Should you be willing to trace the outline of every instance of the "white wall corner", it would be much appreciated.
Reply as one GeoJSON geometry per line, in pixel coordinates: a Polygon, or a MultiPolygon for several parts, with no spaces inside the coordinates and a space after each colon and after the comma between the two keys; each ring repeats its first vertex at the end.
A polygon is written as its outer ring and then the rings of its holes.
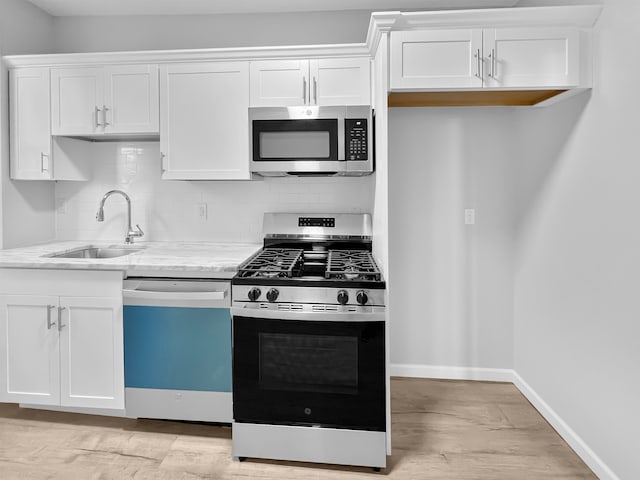
{"type": "Polygon", "coordinates": [[[549,406],[517,372],[512,371],[513,379],[513,383],[527,399],[587,465],[596,475],[601,480],[621,480],[571,427],[549,406]]]}

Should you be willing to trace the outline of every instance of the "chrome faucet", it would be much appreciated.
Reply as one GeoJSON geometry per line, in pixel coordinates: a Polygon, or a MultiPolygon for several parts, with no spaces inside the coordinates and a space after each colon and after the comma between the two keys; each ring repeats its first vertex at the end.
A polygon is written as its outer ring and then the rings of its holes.
{"type": "Polygon", "coordinates": [[[131,225],[131,201],[129,196],[124,192],[120,190],[112,190],[105,193],[105,194],[100,202],[96,216],[96,220],[100,222],[104,221],[104,203],[109,196],[116,193],[122,195],[125,199],[127,203],[127,233],[125,239],[125,243],[132,244],[134,237],[141,237],[145,234],[137,223],[136,226],[137,230],[134,230],[131,225]]]}

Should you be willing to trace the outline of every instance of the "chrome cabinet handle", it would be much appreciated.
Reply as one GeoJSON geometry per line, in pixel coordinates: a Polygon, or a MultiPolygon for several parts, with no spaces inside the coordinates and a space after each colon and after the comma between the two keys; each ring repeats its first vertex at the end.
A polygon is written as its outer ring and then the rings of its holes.
{"type": "Polygon", "coordinates": [[[489,55],[489,62],[491,62],[491,71],[490,71],[488,76],[493,78],[493,50],[491,50],[491,52],[489,55]]]}
{"type": "Polygon", "coordinates": [[[476,59],[477,60],[476,65],[477,70],[475,75],[477,78],[481,78],[481,60],[480,49],[477,49],[476,54],[474,55],[476,59]]]}
{"type": "Polygon", "coordinates": [[[49,331],[52,327],[52,326],[56,325],[56,322],[52,322],[51,319],[51,310],[57,307],[54,305],[47,305],[47,328],[49,331]]]}
{"type": "Polygon", "coordinates": [[[97,105],[95,108],[95,122],[96,128],[102,126],[102,125],[99,120],[99,117],[101,110],[97,105]]]}
{"type": "Polygon", "coordinates": [[[106,127],[110,125],[109,121],[108,123],[107,120],[107,111],[110,109],[103,105],[103,126],[106,127]]]}
{"type": "Polygon", "coordinates": [[[489,75],[493,78],[495,78],[497,74],[497,62],[495,49],[492,49],[490,56],[491,62],[491,75],[489,75]]]}
{"type": "Polygon", "coordinates": [[[58,328],[59,332],[65,325],[62,324],[62,311],[66,309],[66,307],[58,307],[58,328]]]}
{"type": "Polygon", "coordinates": [[[165,162],[166,155],[162,152],[160,152],[161,168],[161,173],[163,173],[166,171],[165,162]]]}
{"type": "Polygon", "coordinates": [[[317,81],[315,75],[313,78],[313,90],[314,104],[317,104],[317,81]]]}
{"type": "Polygon", "coordinates": [[[303,105],[304,104],[308,103],[306,101],[307,92],[306,94],[307,88],[306,76],[305,78],[303,75],[303,93],[302,97],[303,101],[303,105]]]}
{"type": "Polygon", "coordinates": [[[43,152],[41,152],[41,171],[42,173],[47,172],[49,172],[49,155],[43,152]]]}

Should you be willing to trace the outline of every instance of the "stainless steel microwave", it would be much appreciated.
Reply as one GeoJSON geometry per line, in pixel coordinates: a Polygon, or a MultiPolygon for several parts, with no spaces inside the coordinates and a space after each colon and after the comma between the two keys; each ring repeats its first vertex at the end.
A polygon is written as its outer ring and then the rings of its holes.
{"type": "Polygon", "coordinates": [[[372,123],[373,118],[371,105],[359,105],[357,106],[305,106],[283,107],[257,107],[249,108],[249,114],[251,149],[251,172],[266,176],[298,175],[302,176],[321,175],[359,176],[371,174],[374,170],[372,123]]]}

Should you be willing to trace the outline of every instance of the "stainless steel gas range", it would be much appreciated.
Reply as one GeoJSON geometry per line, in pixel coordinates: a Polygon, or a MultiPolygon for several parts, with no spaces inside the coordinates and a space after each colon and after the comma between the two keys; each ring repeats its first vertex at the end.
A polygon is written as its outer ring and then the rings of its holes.
{"type": "Polygon", "coordinates": [[[371,220],[368,214],[264,214],[264,248],[242,265],[232,281],[233,351],[233,458],[250,457],[366,466],[381,468],[386,466],[387,385],[385,355],[385,283],[371,253],[371,220]]]}

